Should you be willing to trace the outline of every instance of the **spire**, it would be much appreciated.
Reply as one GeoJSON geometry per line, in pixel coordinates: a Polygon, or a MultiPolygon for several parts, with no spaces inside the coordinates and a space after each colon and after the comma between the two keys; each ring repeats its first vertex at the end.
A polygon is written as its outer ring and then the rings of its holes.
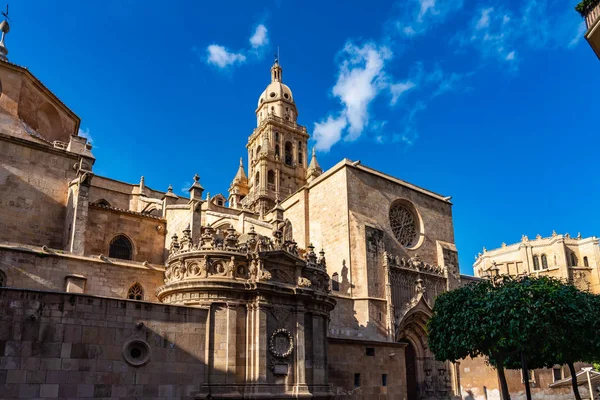
{"type": "Polygon", "coordinates": [[[317,160],[315,147],[313,147],[312,152],[312,157],[309,165],[307,169],[307,179],[309,182],[313,180],[315,178],[322,174],[322,170],[317,160]]]}
{"type": "Polygon", "coordinates": [[[315,147],[313,147],[312,152],[312,157],[310,163],[308,167],[308,170],[315,170],[319,172],[319,175],[322,171],[322,170],[317,160],[316,155],[316,151],[315,147]]]}
{"type": "Polygon", "coordinates": [[[276,57],[273,65],[271,68],[271,82],[282,82],[282,69],[279,63],[278,57],[276,57]]]}
{"type": "Polygon", "coordinates": [[[242,157],[241,159],[240,157],[240,161],[238,170],[234,178],[233,183],[238,183],[247,182],[247,177],[245,173],[242,157]]]}
{"type": "Polygon", "coordinates": [[[1,33],[0,42],[0,60],[7,61],[9,60],[7,58],[8,50],[5,45],[5,38],[6,34],[10,31],[10,27],[8,22],[10,19],[8,16],[8,4],[5,12],[0,13],[5,17],[4,21],[0,22],[0,29],[1,33]]]}

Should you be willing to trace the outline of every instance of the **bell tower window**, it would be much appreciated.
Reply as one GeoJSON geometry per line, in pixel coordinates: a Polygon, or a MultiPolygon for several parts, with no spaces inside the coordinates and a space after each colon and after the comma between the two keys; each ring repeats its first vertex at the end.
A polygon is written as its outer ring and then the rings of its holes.
{"type": "Polygon", "coordinates": [[[291,166],[293,166],[293,154],[292,143],[288,141],[288,142],[285,143],[285,157],[284,161],[286,165],[291,166]]]}
{"type": "Polygon", "coordinates": [[[256,186],[258,186],[260,182],[260,175],[258,171],[257,171],[255,175],[255,182],[256,186]]]}
{"type": "Polygon", "coordinates": [[[274,184],[275,182],[275,175],[273,170],[269,170],[267,176],[267,182],[270,184],[274,184]]]}
{"type": "Polygon", "coordinates": [[[276,144],[275,147],[275,155],[278,157],[280,157],[280,148],[278,144],[276,144]]]}

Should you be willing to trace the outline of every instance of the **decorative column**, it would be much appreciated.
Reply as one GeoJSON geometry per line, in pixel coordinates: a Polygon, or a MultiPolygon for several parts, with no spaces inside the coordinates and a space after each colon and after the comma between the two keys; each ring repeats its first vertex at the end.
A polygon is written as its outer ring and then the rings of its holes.
{"type": "Polygon", "coordinates": [[[295,311],[296,320],[295,345],[294,351],[295,355],[294,365],[295,367],[295,386],[294,390],[295,394],[304,393],[308,393],[308,388],[306,384],[306,367],[305,363],[306,357],[305,350],[305,314],[306,310],[302,307],[298,307],[295,311]]]}
{"type": "Polygon", "coordinates": [[[387,306],[386,321],[388,333],[388,342],[394,342],[396,337],[395,326],[395,308],[393,302],[392,290],[391,277],[391,272],[387,252],[384,252],[383,255],[384,278],[385,280],[385,293],[387,306]]]}

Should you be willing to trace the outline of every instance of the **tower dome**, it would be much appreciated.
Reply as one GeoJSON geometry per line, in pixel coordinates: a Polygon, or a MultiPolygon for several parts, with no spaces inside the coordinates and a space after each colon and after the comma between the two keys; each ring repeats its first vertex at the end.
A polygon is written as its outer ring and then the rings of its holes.
{"type": "Polygon", "coordinates": [[[256,112],[257,118],[257,125],[270,116],[278,117],[295,123],[298,115],[292,92],[290,88],[282,82],[282,69],[277,59],[271,68],[271,82],[261,94],[259,98],[256,112]]]}

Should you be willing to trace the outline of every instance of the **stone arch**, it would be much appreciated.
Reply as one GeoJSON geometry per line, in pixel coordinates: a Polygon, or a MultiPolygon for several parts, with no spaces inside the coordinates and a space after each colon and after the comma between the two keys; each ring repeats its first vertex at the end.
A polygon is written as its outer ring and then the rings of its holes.
{"type": "MultiPolygon", "coordinates": [[[[410,349],[414,350],[414,371],[407,370],[407,374],[406,379],[412,379],[413,389],[418,392],[418,398],[424,398],[436,393],[425,393],[430,388],[434,388],[433,382],[436,369],[434,357],[427,344],[426,324],[431,316],[431,310],[424,298],[421,298],[417,304],[412,309],[407,312],[398,326],[397,333],[397,342],[405,343],[410,346],[408,356],[411,358],[410,349]],[[412,377],[411,372],[414,374],[412,377]]],[[[405,358],[405,362],[408,362],[407,368],[411,367],[410,362],[412,361],[405,358]]],[[[408,354],[405,348],[405,357],[408,354]]]]}
{"type": "Polygon", "coordinates": [[[44,102],[38,109],[36,113],[37,123],[37,131],[50,141],[58,140],[60,137],[62,126],[60,116],[55,107],[48,102],[44,102]]]}
{"type": "Polygon", "coordinates": [[[126,260],[133,260],[134,249],[133,242],[130,238],[123,234],[118,234],[111,240],[109,248],[109,257],[126,260]]]}

